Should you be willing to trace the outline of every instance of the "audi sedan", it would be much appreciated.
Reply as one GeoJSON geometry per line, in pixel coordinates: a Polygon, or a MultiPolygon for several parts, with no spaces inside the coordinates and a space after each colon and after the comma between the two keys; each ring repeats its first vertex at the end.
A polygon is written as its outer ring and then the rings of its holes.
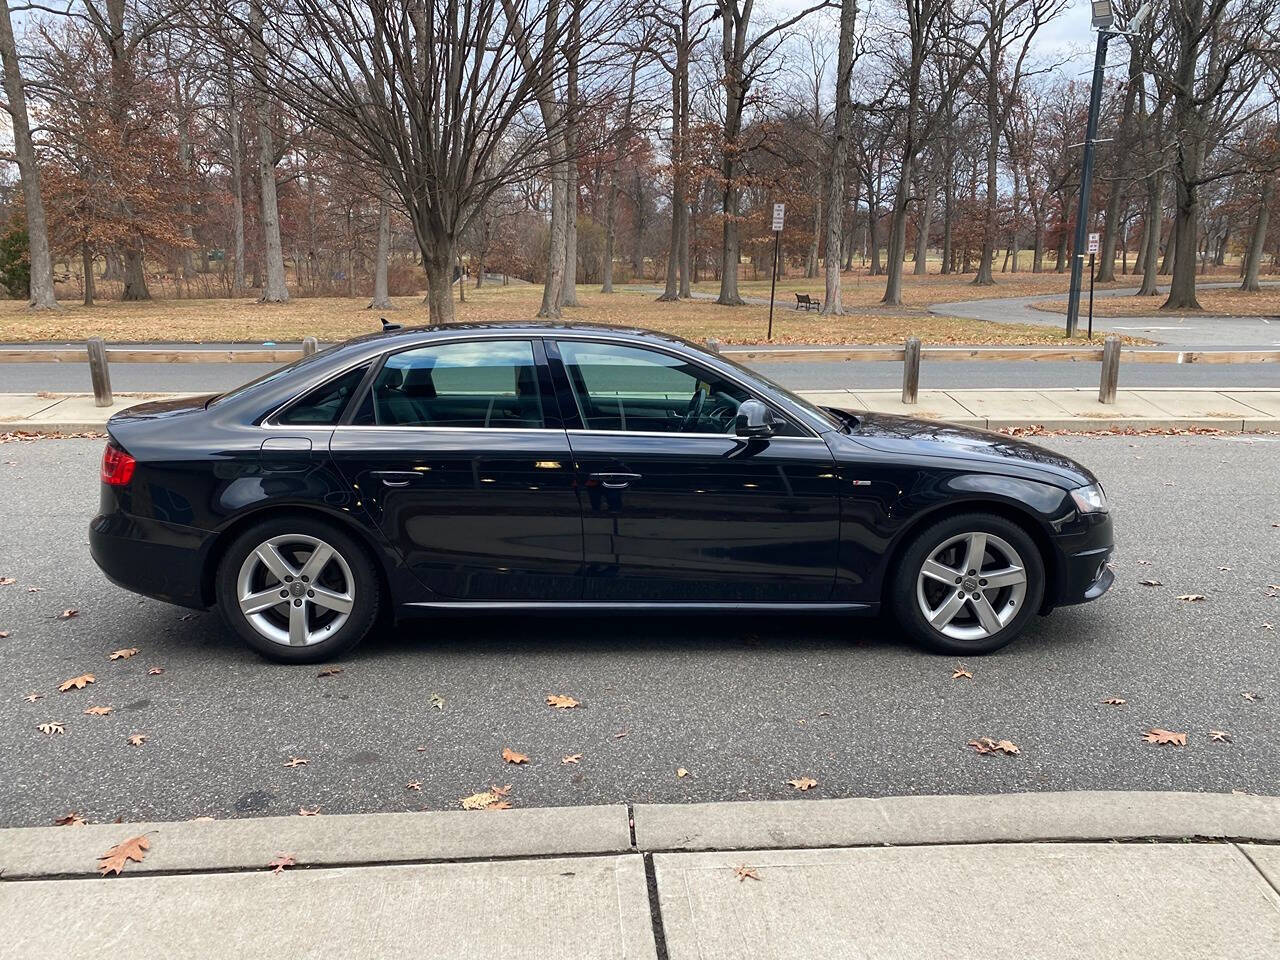
{"type": "Polygon", "coordinates": [[[194,608],[218,607],[232,629],[263,656],[292,664],[328,660],[350,649],[381,623],[436,611],[696,611],[890,613],[908,636],[930,650],[950,654],[987,653],[1013,641],[1035,615],[1102,596],[1111,584],[1112,524],[1102,486],[1086,468],[1052,451],[999,434],[894,416],[819,407],[715,353],[659,333],[608,327],[514,323],[389,330],[331,347],[226,394],[141,404],[111,417],[103,460],[100,514],[91,522],[91,555],[112,582],[138,593],[194,608]]]}

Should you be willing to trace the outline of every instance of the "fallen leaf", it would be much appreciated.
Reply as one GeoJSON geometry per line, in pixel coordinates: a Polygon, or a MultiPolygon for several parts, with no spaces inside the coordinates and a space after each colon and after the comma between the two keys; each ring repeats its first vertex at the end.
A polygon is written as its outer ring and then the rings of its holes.
{"type": "Polygon", "coordinates": [[[411,781],[406,784],[406,790],[419,791],[422,789],[422,785],[420,781],[411,781]]]}
{"type": "Polygon", "coordinates": [[[482,808],[487,811],[506,810],[512,809],[512,805],[509,801],[501,800],[494,803],[489,804],[482,808]]]}
{"type": "Polygon", "coordinates": [[[624,727],[612,736],[615,739],[621,739],[626,737],[629,733],[629,727],[624,727]]]}
{"type": "Polygon", "coordinates": [[[95,678],[93,674],[85,674],[70,679],[61,684],[58,688],[60,692],[66,692],[72,689],[82,689],[87,685],[95,682],[95,678]]]}
{"type": "Polygon", "coordinates": [[[972,679],[973,675],[970,671],[962,667],[955,667],[952,675],[952,679],[968,678],[972,679]]]}
{"type": "Polygon", "coordinates": [[[295,866],[296,862],[292,855],[280,853],[274,858],[268,862],[267,867],[272,869],[273,874],[280,874],[285,868],[295,866]]]}
{"type": "Polygon", "coordinates": [[[504,748],[501,755],[503,760],[508,763],[516,765],[525,764],[529,762],[529,756],[513,751],[509,748],[504,748]]]}
{"type": "Polygon", "coordinates": [[[1194,594],[1185,594],[1177,596],[1176,600],[1188,602],[1199,602],[1207,599],[1206,595],[1194,594]]]}
{"type": "Polygon", "coordinates": [[[500,796],[491,790],[476,793],[460,800],[463,809],[470,810],[478,810],[485,809],[493,805],[504,802],[500,796]]]}
{"type": "Polygon", "coordinates": [[[491,792],[500,797],[505,797],[509,796],[512,789],[512,784],[508,784],[500,787],[491,784],[489,788],[491,792]]]}
{"type": "Polygon", "coordinates": [[[142,862],[149,847],[149,841],[145,835],[141,835],[130,838],[115,846],[99,857],[99,871],[104,876],[110,873],[120,874],[127,861],[142,862]]]}
{"type": "Polygon", "coordinates": [[[430,699],[433,707],[438,710],[443,710],[446,702],[444,698],[437,693],[433,693],[430,699]]]}
{"type": "Polygon", "coordinates": [[[582,758],[583,754],[575,754],[562,757],[560,761],[562,765],[579,764],[582,758]]]}
{"type": "Polygon", "coordinates": [[[299,807],[298,815],[306,817],[319,815],[321,807],[318,805],[315,807],[310,809],[303,807],[299,807]]]}
{"type": "Polygon", "coordinates": [[[308,764],[310,759],[298,757],[290,757],[290,759],[284,763],[284,766],[288,768],[294,768],[299,766],[308,764]]]}
{"type": "Polygon", "coordinates": [[[1233,568],[1229,566],[1219,566],[1218,568],[1219,572],[1230,572],[1233,568]]]}
{"type": "Polygon", "coordinates": [[[110,714],[113,709],[111,706],[92,706],[83,711],[86,715],[104,716],[110,714]]]}
{"type": "Polygon", "coordinates": [[[108,655],[108,659],[112,661],[131,658],[139,652],[138,648],[123,648],[114,651],[108,655]]]}
{"type": "Polygon", "coordinates": [[[985,737],[970,741],[966,744],[980,754],[986,754],[1000,752],[1009,755],[1015,755],[1020,753],[1020,749],[1015,744],[1008,740],[1001,740],[997,741],[988,737],[985,737]]]}
{"type": "Polygon", "coordinates": [[[135,747],[139,747],[149,740],[149,735],[143,734],[132,734],[127,739],[129,744],[135,747]]]}
{"type": "Polygon", "coordinates": [[[1270,622],[1264,622],[1261,624],[1261,628],[1267,630],[1274,630],[1274,625],[1270,622]]]}
{"type": "Polygon", "coordinates": [[[735,877],[741,882],[750,879],[760,881],[762,880],[758,873],[756,868],[743,865],[735,868],[735,877]]]}
{"type": "Polygon", "coordinates": [[[67,608],[58,615],[57,619],[64,620],[68,620],[78,616],[80,612],[74,608],[67,608]]]}
{"type": "Polygon", "coordinates": [[[1187,738],[1186,733],[1178,733],[1158,728],[1150,728],[1143,736],[1144,742],[1165,745],[1185,746],[1187,738]]]}
{"type": "Polygon", "coordinates": [[[1147,560],[1140,560],[1135,561],[1139,565],[1151,565],[1151,561],[1147,560]]]}
{"type": "Polygon", "coordinates": [[[805,792],[818,785],[818,781],[809,777],[801,777],[787,781],[787,783],[800,792],[805,792]]]}
{"type": "Polygon", "coordinates": [[[6,639],[10,636],[10,632],[6,630],[0,630],[0,639],[6,639]]]}
{"type": "Polygon", "coordinates": [[[60,735],[65,733],[63,724],[55,722],[46,722],[38,725],[37,729],[41,732],[47,735],[60,735]]]}
{"type": "Polygon", "coordinates": [[[547,705],[556,709],[570,709],[580,707],[579,701],[567,695],[548,695],[546,698],[547,705]]]}
{"type": "Polygon", "coordinates": [[[70,826],[77,827],[86,825],[87,821],[77,812],[71,812],[53,821],[54,826],[70,826]]]}
{"type": "Polygon", "coordinates": [[[0,577],[0,586],[12,585],[16,582],[15,578],[9,577],[0,577]]]}
{"type": "Polygon", "coordinates": [[[1217,730],[1209,730],[1209,736],[1210,740],[1216,742],[1222,742],[1231,743],[1231,738],[1228,732],[1217,730]]]}
{"type": "Polygon", "coordinates": [[[44,697],[43,694],[36,692],[32,692],[22,698],[24,701],[32,703],[36,702],[44,697]]]}
{"type": "Polygon", "coordinates": [[[28,587],[27,590],[28,593],[36,593],[41,592],[42,588],[38,587],[28,587]]]}
{"type": "Polygon", "coordinates": [[[153,676],[165,674],[165,668],[156,666],[156,667],[150,667],[147,674],[153,676]]]}
{"type": "Polygon", "coordinates": [[[1108,698],[1102,701],[1105,705],[1124,705],[1127,701],[1122,698],[1108,698]]]}
{"type": "Polygon", "coordinates": [[[685,768],[677,768],[676,773],[677,778],[683,778],[687,777],[689,772],[685,768]]]}
{"type": "Polygon", "coordinates": [[[330,666],[322,669],[316,674],[318,678],[332,677],[340,674],[343,672],[343,668],[330,666]]]}
{"type": "Polygon", "coordinates": [[[1162,586],[1164,582],[1154,579],[1145,579],[1140,581],[1139,580],[1140,585],[1151,587],[1162,586]]]}
{"type": "Polygon", "coordinates": [[[1261,694],[1251,691],[1242,691],[1241,695],[1243,699],[1249,702],[1256,702],[1262,700],[1263,698],[1261,694]]]}

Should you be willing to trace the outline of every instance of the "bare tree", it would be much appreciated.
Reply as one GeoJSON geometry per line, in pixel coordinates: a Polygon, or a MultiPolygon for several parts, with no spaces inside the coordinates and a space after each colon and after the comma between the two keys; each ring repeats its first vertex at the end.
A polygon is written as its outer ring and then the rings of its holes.
{"type": "Polygon", "coordinates": [[[29,307],[36,309],[52,309],[58,306],[53,284],[48,234],[40,185],[40,175],[28,116],[24,86],[8,0],[0,2],[0,64],[3,68],[7,110],[12,122],[14,149],[24,196],[30,266],[30,288],[29,307]]]}

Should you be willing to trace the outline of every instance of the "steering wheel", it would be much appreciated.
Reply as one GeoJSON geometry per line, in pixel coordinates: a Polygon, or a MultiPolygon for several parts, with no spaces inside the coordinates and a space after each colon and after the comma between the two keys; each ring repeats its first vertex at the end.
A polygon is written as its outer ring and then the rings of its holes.
{"type": "Polygon", "coordinates": [[[681,432],[690,432],[691,426],[696,425],[699,420],[708,395],[708,390],[705,385],[699,384],[688,404],[681,426],[681,432]]]}

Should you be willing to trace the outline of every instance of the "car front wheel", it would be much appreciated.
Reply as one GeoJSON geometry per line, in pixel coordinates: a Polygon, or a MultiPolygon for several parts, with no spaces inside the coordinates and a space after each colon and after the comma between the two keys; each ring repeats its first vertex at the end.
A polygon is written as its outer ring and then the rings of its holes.
{"type": "Polygon", "coordinates": [[[1045,587],[1044,563],[1036,544],[1020,526],[1002,517],[982,512],[953,516],[931,525],[911,539],[895,572],[891,594],[893,613],[912,639],[932,651],[952,655],[981,654],[999,649],[1016,638],[1041,605],[1045,587]]]}
{"type": "Polygon", "coordinates": [[[224,618],[248,644],[268,659],[289,663],[312,663],[327,660],[351,649],[366,636],[374,624],[380,604],[380,584],[370,559],[354,538],[336,526],[320,520],[284,517],[259,524],[239,535],[222,558],[217,575],[217,601],[224,618]]]}

